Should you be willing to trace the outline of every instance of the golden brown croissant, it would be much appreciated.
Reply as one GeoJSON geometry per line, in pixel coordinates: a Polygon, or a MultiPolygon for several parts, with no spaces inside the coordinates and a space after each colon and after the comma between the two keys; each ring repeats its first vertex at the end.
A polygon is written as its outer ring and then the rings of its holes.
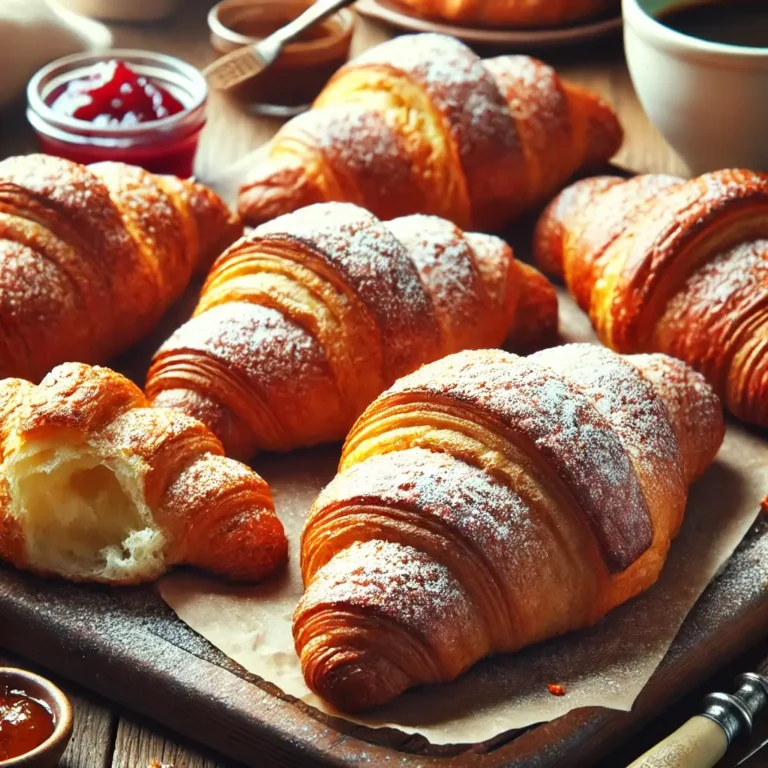
{"type": "Polygon", "coordinates": [[[611,11],[620,12],[620,0],[396,0],[397,4],[404,6],[411,13],[430,18],[466,25],[529,28],[564,25],[583,20],[611,11]]]}
{"type": "Polygon", "coordinates": [[[257,580],[271,573],[287,557],[287,542],[267,485],[253,470],[224,456],[220,442],[200,423],[176,411],[151,407],[139,389],[126,378],[108,369],[72,363],[57,367],[36,386],[22,379],[5,379],[0,386],[0,558],[20,568],[77,581],[132,584],[155,579],[173,564],[191,564],[237,580],[257,580]]]}
{"type": "Polygon", "coordinates": [[[524,56],[505,56],[483,61],[459,41],[440,35],[403,36],[365,52],[337,73],[318,98],[313,109],[288,123],[275,137],[241,189],[238,208],[247,223],[256,224],[316,202],[345,201],[363,206],[384,220],[417,212],[445,217],[465,229],[498,230],[523,211],[550,198],[580,167],[604,163],[620,148],[622,131],[613,110],[592,94],[564,82],[546,64],[524,56]]]}
{"type": "Polygon", "coordinates": [[[213,266],[193,318],[160,348],[149,371],[146,392],[156,405],[176,407],[203,421],[221,438],[228,455],[246,459],[259,449],[283,450],[341,439],[366,406],[391,383],[425,363],[461,349],[499,346],[510,331],[511,343],[524,346],[553,337],[557,322],[557,303],[553,288],[537,271],[516,261],[508,244],[493,236],[462,232],[448,221],[426,216],[405,217],[385,224],[354,204],[332,203],[308,207],[262,226],[227,250],[213,266]]]}
{"type": "Polygon", "coordinates": [[[657,578],[683,519],[688,486],[711,463],[724,435],[720,403],[703,378],[681,362],[663,355],[619,356],[600,346],[579,344],[553,348],[524,359],[501,351],[464,352],[445,358],[399,381],[371,405],[350,433],[343,451],[339,473],[314,503],[301,539],[302,568],[307,590],[294,615],[294,636],[307,686],[342,711],[355,711],[386,702],[413,685],[451,680],[486,655],[505,652],[594,623],[613,608],[650,586],[657,578]]]}
{"type": "Polygon", "coordinates": [[[576,183],[555,200],[540,219],[535,238],[535,250],[540,267],[562,276],[581,307],[587,311],[603,343],[622,353],[658,351],[678,357],[704,374],[730,411],[743,420],[768,427],[768,175],[738,170],[723,170],[687,182],[668,176],[640,176],[628,181],[604,176],[576,183]]]}
{"type": "Polygon", "coordinates": [[[37,381],[55,365],[64,361],[101,362],[127,348],[148,332],[174,300],[180,296],[196,268],[207,269],[214,257],[243,233],[241,224],[214,193],[195,182],[155,175],[122,163],[100,163],[87,167],[52,156],[30,155],[0,161],[0,377],[15,376],[37,381]]]}

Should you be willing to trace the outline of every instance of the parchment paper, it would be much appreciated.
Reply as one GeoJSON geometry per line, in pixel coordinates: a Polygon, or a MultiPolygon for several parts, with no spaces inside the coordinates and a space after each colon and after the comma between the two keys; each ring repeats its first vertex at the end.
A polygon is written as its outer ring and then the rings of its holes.
{"type": "MultiPolygon", "coordinates": [[[[657,585],[614,611],[595,627],[551,640],[517,653],[483,660],[456,682],[409,691],[393,703],[354,721],[373,726],[392,726],[406,732],[418,732],[435,744],[470,743],[487,740],[505,731],[553,719],[579,707],[598,706],[628,710],[664,656],[690,609],[753,523],[768,489],[768,441],[731,423],[717,461],[691,490],[685,522],[657,585]],[[560,683],[567,693],[560,698],[549,694],[547,684],[560,683]]],[[[334,475],[340,449],[325,448],[283,456],[258,458],[254,465],[272,487],[277,508],[290,540],[290,563],[280,577],[257,587],[230,587],[216,580],[184,572],[173,574],[160,581],[160,593],[181,619],[249,671],[280,687],[283,691],[329,713],[337,715],[305,688],[291,634],[291,616],[302,591],[298,545],[305,514],[319,491],[334,475]]],[[[563,303],[566,340],[587,338],[592,334],[567,299],[563,303]]]]}

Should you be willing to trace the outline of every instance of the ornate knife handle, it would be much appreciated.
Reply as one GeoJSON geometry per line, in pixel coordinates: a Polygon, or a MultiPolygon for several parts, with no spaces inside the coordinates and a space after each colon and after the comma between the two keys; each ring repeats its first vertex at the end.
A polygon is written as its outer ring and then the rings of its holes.
{"type": "Polygon", "coordinates": [[[712,768],[723,756],[734,739],[742,734],[748,734],[751,730],[754,716],[768,705],[768,678],[754,673],[744,673],[736,679],[737,690],[735,694],[718,693],[708,694],[704,699],[705,708],[703,713],[692,718],[679,729],[631,764],[628,768],[712,768]]]}

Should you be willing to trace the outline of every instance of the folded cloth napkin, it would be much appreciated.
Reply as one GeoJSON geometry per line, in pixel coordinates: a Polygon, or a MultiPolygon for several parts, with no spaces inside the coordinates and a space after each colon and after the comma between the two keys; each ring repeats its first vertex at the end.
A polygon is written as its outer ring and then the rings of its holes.
{"type": "Polygon", "coordinates": [[[0,85],[0,108],[23,92],[30,77],[43,65],[62,56],[83,51],[109,48],[113,42],[110,31],[100,23],[74,14],[44,0],[0,0],[0,85]]]}

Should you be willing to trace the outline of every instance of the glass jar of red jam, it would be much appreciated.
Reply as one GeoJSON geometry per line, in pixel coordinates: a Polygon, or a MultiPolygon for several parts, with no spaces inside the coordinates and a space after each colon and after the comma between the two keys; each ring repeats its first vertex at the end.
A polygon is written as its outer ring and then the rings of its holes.
{"type": "Polygon", "coordinates": [[[37,134],[42,151],[85,164],[107,160],[124,162],[140,166],[152,172],[187,177],[192,175],[200,133],[205,123],[207,84],[201,73],[191,65],[167,55],[135,50],[111,50],[106,52],[77,54],[62,58],[41,69],[31,80],[27,89],[28,119],[37,134]]]}

